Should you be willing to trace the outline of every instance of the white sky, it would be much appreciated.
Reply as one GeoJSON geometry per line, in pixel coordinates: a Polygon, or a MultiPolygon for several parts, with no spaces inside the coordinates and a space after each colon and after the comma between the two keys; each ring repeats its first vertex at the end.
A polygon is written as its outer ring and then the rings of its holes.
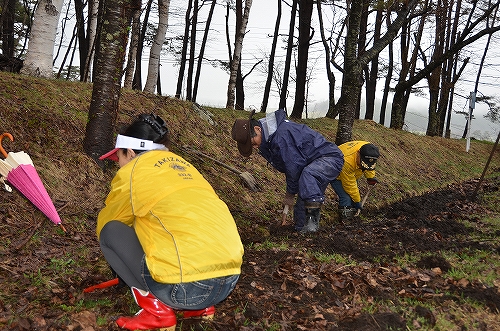
{"type": "MultiPolygon", "coordinates": [[[[247,74],[254,64],[270,52],[277,11],[277,0],[253,0],[252,6],[243,45],[243,57],[242,61],[243,75],[247,74]]],[[[308,105],[308,115],[312,117],[323,116],[326,112],[328,96],[328,82],[325,71],[324,48],[320,42],[310,47],[309,58],[309,65],[314,71],[309,88],[308,105]]],[[[229,75],[221,69],[205,64],[202,69],[197,98],[197,102],[203,105],[219,107],[225,107],[229,75]]],[[[225,34],[225,6],[218,4],[215,10],[204,58],[228,60],[228,53],[225,34]]],[[[465,72],[461,81],[456,88],[454,100],[454,111],[468,111],[468,95],[473,89],[482,50],[478,49],[469,51],[468,55],[473,57],[465,72]]],[[[265,74],[256,69],[244,80],[245,92],[245,107],[255,106],[259,110],[262,102],[263,88],[266,78],[265,74]]],[[[420,97],[411,96],[406,123],[411,131],[425,131],[428,103],[426,96],[420,97]]],[[[175,59],[164,51],[161,57],[161,87],[163,95],[175,95],[178,73],[178,66],[175,59]]],[[[186,0],[171,0],[167,38],[183,33],[186,0]]],[[[480,131],[488,131],[493,140],[500,129],[500,125],[492,123],[482,118],[487,110],[485,106],[477,104],[474,113],[476,118],[472,123],[471,132],[480,131]]],[[[500,87],[498,67],[483,72],[479,91],[487,95],[495,95],[500,87]]],[[[452,137],[461,136],[465,123],[465,116],[452,113],[452,137]]],[[[286,36],[288,32],[289,16],[290,8],[282,1],[282,14],[280,28],[280,35],[286,36]]],[[[201,42],[205,21],[209,7],[208,3],[199,14],[197,39],[201,42]]],[[[286,42],[283,37],[278,39],[277,62],[284,61],[285,53],[284,46],[286,42]]],[[[278,108],[279,96],[272,91],[268,103],[268,111],[278,108]]],[[[147,62],[149,54],[146,50],[143,56],[143,85],[147,75],[147,62]]],[[[325,28],[334,24],[330,15],[326,14],[329,10],[323,6],[325,28]]],[[[337,81],[336,98],[340,95],[341,74],[333,68],[337,81]]],[[[489,58],[497,59],[500,54],[494,53],[498,47],[490,47],[489,58]]],[[[287,106],[289,110],[293,108],[293,94],[288,97],[287,106]]],[[[317,25],[317,11],[314,7],[312,23],[317,25]]],[[[295,84],[292,76],[289,81],[289,89],[294,90],[295,84]]],[[[234,12],[230,12],[230,27],[234,26],[234,12]]],[[[316,29],[313,41],[318,41],[320,37],[319,29],[316,29]]],[[[231,43],[234,43],[234,32],[230,31],[231,43]]],[[[425,86],[427,82],[421,81],[418,86],[425,86]]],[[[386,117],[386,125],[390,124],[390,118],[386,117]]],[[[383,86],[382,81],[378,86],[379,91],[383,86]]],[[[374,118],[378,119],[377,109],[374,118]]],[[[387,112],[391,112],[389,104],[387,112]]],[[[393,99],[390,94],[389,102],[393,99]]],[[[262,65],[267,66],[264,60],[262,65]]],[[[198,48],[195,53],[200,53],[198,48]]]]}
{"type": "MultiPolygon", "coordinates": [[[[254,0],[252,6],[243,46],[243,75],[245,75],[257,61],[270,52],[277,11],[276,1],[264,0],[254,0]]],[[[311,47],[309,54],[309,65],[314,68],[315,73],[309,88],[309,116],[323,116],[326,112],[328,96],[328,82],[325,71],[324,50],[322,44],[318,43],[311,47]]],[[[207,65],[203,67],[197,97],[197,102],[204,105],[224,107],[226,103],[227,86],[229,77],[222,69],[207,65]]],[[[210,41],[205,51],[205,58],[228,60],[228,52],[225,40],[225,7],[218,5],[215,10],[210,37],[210,41]]],[[[466,72],[468,82],[463,81],[456,89],[456,95],[454,101],[454,111],[468,111],[468,102],[467,98],[474,87],[475,76],[478,69],[474,64],[478,64],[483,51],[479,48],[475,53],[476,58],[472,58],[466,72]]],[[[267,76],[255,69],[244,81],[245,91],[245,107],[254,106],[259,109],[262,102],[263,87],[267,76]]],[[[428,101],[425,97],[412,97],[409,104],[407,122],[408,128],[413,131],[425,131],[428,101]]],[[[175,94],[178,72],[174,59],[162,58],[162,93],[168,95],[175,94]]],[[[498,124],[494,124],[481,117],[488,111],[485,107],[477,104],[474,111],[476,119],[472,123],[471,132],[478,131],[489,131],[489,135],[494,138],[500,129],[498,124]]],[[[485,94],[495,94],[500,84],[499,77],[493,77],[491,70],[482,74],[486,83],[479,86],[479,91],[485,94]]],[[[465,123],[465,116],[452,114],[452,136],[461,136],[465,123]]],[[[282,14],[280,28],[280,34],[284,36],[288,34],[288,28],[290,8],[282,2],[282,14]]],[[[182,31],[184,18],[171,15],[169,19],[170,24],[169,33],[176,31],[182,31]]],[[[275,93],[271,93],[268,103],[268,109],[272,110],[278,107],[280,97],[275,93]]],[[[284,60],[285,52],[283,48],[285,42],[278,38],[277,58],[284,60]]],[[[180,11],[184,13],[185,1],[177,0],[171,0],[171,8],[184,8],[180,11]]],[[[340,95],[340,87],[341,73],[333,71],[337,79],[337,88],[336,97],[340,95]]],[[[324,26],[332,25],[331,16],[324,14],[324,26]]],[[[293,94],[288,98],[287,107],[289,111],[293,106],[293,94]]],[[[315,7],[313,13],[313,24],[317,24],[317,12],[315,7]]],[[[319,40],[320,36],[319,29],[315,30],[314,40],[319,40]]],[[[207,17],[208,4],[199,17],[207,17]]],[[[234,13],[230,13],[230,24],[234,24],[234,13]]],[[[290,88],[294,90],[294,81],[290,80],[290,88]]],[[[201,31],[204,26],[204,21],[198,24],[201,31]]],[[[234,42],[234,32],[230,32],[231,41],[234,42]]],[[[322,11],[327,12],[329,8],[324,6],[322,11]]],[[[386,125],[390,124],[390,119],[386,118],[386,125]]],[[[426,81],[421,81],[419,85],[425,85],[426,81]]],[[[379,89],[382,89],[383,83],[379,83],[379,89]]],[[[378,110],[375,115],[378,120],[378,110]]],[[[201,40],[201,32],[198,38],[201,40]]]]}

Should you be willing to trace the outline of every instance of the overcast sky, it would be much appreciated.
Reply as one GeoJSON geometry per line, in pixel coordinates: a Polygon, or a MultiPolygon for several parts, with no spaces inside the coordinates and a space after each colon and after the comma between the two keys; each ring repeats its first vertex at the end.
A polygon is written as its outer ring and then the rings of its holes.
{"type": "MultiPolygon", "coordinates": [[[[244,76],[248,73],[252,66],[270,52],[277,12],[277,0],[253,0],[246,34],[244,39],[242,65],[244,76]]],[[[309,67],[313,72],[308,95],[308,117],[324,116],[328,103],[328,83],[325,71],[324,49],[321,43],[314,43],[309,50],[309,67]]],[[[197,102],[203,105],[221,107],[225,107],[229,74],[220,68],[208,64],[203,66],[198,91],[197,102]]],[[[225,8],[220,0],[215,10],[208,42],[204,58],[228,60],[228,52],[225,34],[225,8]]],[[[460,82],[456,87],[453,107],[455,111],[468,111],[468,97],[473,88],[482,51],[481,46],[468,50],[466,55],[472,57],[460,82]]],[[[494,65],[495,60],[500,58],[499,47],[494,45],[488,55],[489,68],[482,73],[479,91],[487,95],[498,95],[500,90],[500,65],[494,65]]],[[[245,108],[252,106],[260,109],[266,76],[261,70],[256,69],[244,80],[245,92],[245,108]]],[[[420,97],[411,96],[406,123],[410,131],[425,131],[428,102],[426,95],[420,97]]],[[[178,73],[178,66],[175,58],[164,51],[161,56],[161,85],[163,95],[175,95],[178,73]]],[[[185,0],[171,0],[167,38],[182,34],[184,29],[185,0]]],[[[282,13],[279,38],[275,62],[283,64],[285,56],[285,46],[290,14],[290,8],[282,1],[282,13]]],[[[477,119],[472,122],[472,130],[489,131],[491,136],[495,138],[500,126],[483,119],[483,115],[488,111],[485,106],[477,104],[474,112],[477,119]]],[[[452,135],[458,137],[462,135],[465,119],[463,115],[452,114],[452,135]]],[[[205,21],[209,7],[208,3],[199,14],[198,27],[198,42],[202,38],[205,21]]],[[[325,27],[338,23],[339,19],[333,15],[327,6],[323,6],[323,18],[325,27]]],[[[268,110],[277,109],[279,102],[279,96],[272,92],[268,102],[268,110]]],[[[149,54],[146,50],[143,56],[143,84],[147,75],[147,63],[149,54]]],[[[337,80],[336,98],[340,95],[341,74],[333,69],[337,80]]],[[[313,8],[313,26],[317,26],[317,9],[313,8]]],[[[290,110],[293,106],[293,94],[288,99],[286,107],[290,110]]],[[[316,27],[313,41],[319,41],[321,35],[316,27]]],[[[234,12],[230,13],[230,28],[234,25],[234,12]]],[[[289,82],[292,91],[295,86],[292,76],[289,82]]],[[[383,84],[381,81],[378,86],[379,93],[381,97],[383,84]]],[[[230,31],[231,42],[234,42],[234,31],[230,31]]],[[[421,81],[418,86],[426,86],[426,81],[421,81]]],[[[500,45],[498,36],[495,40],[496,45],[500,45]]],[[[378,108],[374,117],[378,121],[378,108]]],[[[386,126],[390,123],[389,117],[386,118],[386,126]]],[[[393,97],[389,95],[389,103],[393,97]]],[[[264,60],[262,66],[267,66],[264,60]]],[[[387,111],[390,112],[390,104],[387,111]]]]}
{"type": "MultiPolygon", "coordinates": [[[[247,74],[252,66],[270,52],[277,11],[276,0],[253,0],[249,20],[243,46],[243,75],[247,74]]],[[[328,83],[325,72],[324,48],[318,43],[311,47],[309,54],[309,65],[314,71],[313,78],[309,88],[309,116],[324,116],[327,110],[328,90],[328,83]]],[[[221,69],[206,64],[202,70],[197,100],[201,104],[212,106],[225,107],[229,75],[221,69]]],[[[215,11],[208,44],[205,53],[205,58],[228,60],[228,52],[225,40],[225,8],[221,5],[217,5],[215,11]]],[[[454,103],[454,111],[468,111],[469,105],[467,98],[473,89],[482,49],[469,50],[472,59],[464,74],[466,78],[456,88],[454,103]]],[[[262,102],[263,87],[266,79],[265,74],[255,69],[244,81],[245,91],[245,107],[254,106],[259,109],[262,102]]],[[[411,97],[407,122],[409,130],[425,132],[428,100],[424,97],[411,97]]],[[[162,67],[162,94],[174,95],[177,81],[178,69],[173,58],[163,56],[161,61],[162,67]]],[[[479,91],[485,94],[496,94],[500,86],[498,71],[499,67],[490,67],[482,75],[479,91]]],[[[182,0],[171,0],[171,12],[180,8],[181,15],[171,14],[169,21],[170,25],[167,35],[171,36],[184,30],[183,22],[186,2],[182,0]]],[[[486,107],[477,104],[474,111],[476,118],[473,122],[471,132],[489,130],[493,138],[500,129],[498,124],[494,124],[481,118],[487,111],[486,107]]],[[[452,114],[452,135],[461,136],[465,123],[465,116],[452,114]]],[[[288,27],[290,9],[283,1],[280,34],[284,36],[288,35],[288,27]]],[[[285,42],[284,37],[278,41],[277,62],[284,60],[285,52],[283,48],[285,42]]],[[[268,105],[270,111],[278,107],[279,99],[277,93],[271,93],[268,105]]],[[[332,25],[333,15],[329,13],[328,7],[323,7],[325,26],[332,25]]],[[[497,47],[492,47],[489,55],[490,59],[496,59],[499,54],[495,54],[497,47]]],[[[200,14],[200,21],[207,16],[208,4],[200,14]]],[[[341,73],[334,71],[337,79],[337,88],[340,88],[341,73]]],[[[287,101],[287,108],[291,109],[293,105],[293,95],[287,101]]],[[[315,7],[313,14],[313,24],[317,25],[317,12],[315,7]]],[[[316,28],[314,38],[319,41],[320,33],[316,28]]],[[[234,13],[231,13],[230,22],[234,22],[234,13]]],[[[231,30],[231,41],[234,42],[234,32],[231,30]]],[[[199,30],[203,29],[204,21],[199,24],[199,30]]],[[[426,82],[421,80],[419,86],[425,86],[426,82]]],[[[340,90],[337,90],[336,96],[340,96],[340,90]]],[[[290,81],[291,87],[294,88],[294,82],[290,81]]],[[[379,83],[379,91],[384,84],[379,83]]],[[[494,41],[499,45],[497,37],[494,41]]],[[[197,37],[201,40],[202,33],[197,37]]],[[[391,120],[386,120],[387,126],[391,120]]],[[[378,110],[375,117],[378,119],[378,110]]],[[[487,62],[491,65],[491,60],[487,62]]]]}

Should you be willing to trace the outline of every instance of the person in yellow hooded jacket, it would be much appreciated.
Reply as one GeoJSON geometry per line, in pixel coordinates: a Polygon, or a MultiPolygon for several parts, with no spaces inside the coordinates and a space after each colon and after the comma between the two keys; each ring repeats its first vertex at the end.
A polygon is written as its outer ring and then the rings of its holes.
{"type": "Polygon", "coordinates": [[[243,247],[233,218],[227,206],[194,166],[168,149],[169,141],[168,129],[161,117],[151,114],[143,114],[127,128],[123,135],[118,135],[115,148],[100,158],[118,161],[120,167],[111,183],[111,190],[98,217],[96,231],[103,255],[115,273],[130,287],[135,300],[142,309],[133,317],[119,317],[116,322],[119,327],[131,330],[143,330],[160,328],[166,330],[175,330],[177,317],[199,317],[212,318],[215,311],[214,305],[226,299],[237,283],[241,270],[243,247]]]}
{"type": "Polygon", "coordinates": [[[357,180],[363,176],[366,178],[369,185],[374,185],[378,183],[375,170],[376,163],[380,155],[378,147],[371,143],[366,141],[350,141],[338,146],[344,155],[344,165],[337,179],[331,182],[333,188],[339,198],[339,214],[342,221],[353,217],[357,211],[362,209],[361,199],[357,180]]]}

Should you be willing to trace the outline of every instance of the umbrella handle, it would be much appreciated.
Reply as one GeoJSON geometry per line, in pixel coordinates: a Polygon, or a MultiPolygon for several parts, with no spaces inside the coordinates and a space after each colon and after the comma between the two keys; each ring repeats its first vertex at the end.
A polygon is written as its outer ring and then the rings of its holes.
{"type": "Polygon", "coordinates": [[[4,137],[8,137],[12,142],[14,140],[12,135],[9,133],[4,133],[0,135],[0,151],[6,159],[7,155],[7,153],[3,147],[2,148],[1,141],[2,141],[4,137]]]}

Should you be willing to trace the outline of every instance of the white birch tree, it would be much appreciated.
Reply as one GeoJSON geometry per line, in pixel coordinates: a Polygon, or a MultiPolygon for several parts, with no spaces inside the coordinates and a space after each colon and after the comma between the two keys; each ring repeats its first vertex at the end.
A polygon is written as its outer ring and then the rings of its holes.
{"type": "MultiPolygon", "coordinates": [[[[125,71],[125,76],[124,80],[123,87],[128,89],[132,89],[136,63],[139,40],[141,32],[140,25],[140,21],[141,11],[137,9],[134,13],[132,20],[131,36],[131,40],[127,59],[127,63],[125,71]]],[[[138,63],[136,64],[140,66],[142,64],[138,63]]]]}
{"type": "Polygon", "coordinates": [[[92,67],[95,51],[96,33],[97,35],[97,21],[99,2],[98,0],[89,1],[88,28],[88,34],[89,46],[88,53],[86,59],[86,71],[84,81],[92,81],[92,67]]]}
{"type": "Polygon", "coordinates": [[[240,64],[241,60],[241,54],[243,45],[243,41],[249,16],[250,10],[252,4],[252,0],[245,0],[245,6],[240,29],[236,36],[235,42],[235,46],[231,63],[230,76],[228,84],[227,96],[226,109],[234,109],[235,105],[235,91],[238,68],[240,64]]]}
{"type": "Polygon", "coordinates": [[[144,89],[145,92],[154,93],[156,86],[158,77],[159,63],[160,59],[160,55],[165,38],[166,33],[168,25],[168,15],[170,4],[170,0],[158,0],[159,14],[159,19],[158,28],[155,36],[150,50],[150,54],[148,66],[148,73],[147,78],[144,89]]]}
{"type": "Polygon", "coordinates": [[[48,78],[53,78],[53,56],[54,46],[59,19],[63,4],[63,0],[41,0],[35,11],[33,24],[29,39],[28,48],[21,73],[33,76],[38,76],[48,78]]]}

